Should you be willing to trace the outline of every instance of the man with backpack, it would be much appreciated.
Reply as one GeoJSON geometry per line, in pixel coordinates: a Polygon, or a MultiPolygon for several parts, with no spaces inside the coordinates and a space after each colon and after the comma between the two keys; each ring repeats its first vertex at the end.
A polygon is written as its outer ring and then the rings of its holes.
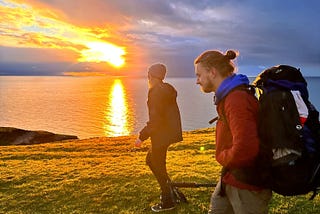
{"type": "Polygon", "coordinates": [[[249,80],[245,75],[239,74],[235,74],[235,67],[232,61],[237,55],[235,51],[229,50],[224,54],[219,51],[211,50],[203,53],[194,60],[195,72],[197,79],[197,84],[199,84],[203,92],[208,93],[215,92],[214,100],[219,116],[216,128],[216,160],[223,166],[221,180],[219,181],[211,198],[209,213],[254,213],[256,214],[268,212],[268,205],[272,195],[271,190],[264,187],[263,184],[259,184],[259,179],[262,177],[261,170],[258,170],[256,159],[260,151],[260,146],[257,123],[258,117],[258,100],[246,89],[249,85],[249,80]]]}

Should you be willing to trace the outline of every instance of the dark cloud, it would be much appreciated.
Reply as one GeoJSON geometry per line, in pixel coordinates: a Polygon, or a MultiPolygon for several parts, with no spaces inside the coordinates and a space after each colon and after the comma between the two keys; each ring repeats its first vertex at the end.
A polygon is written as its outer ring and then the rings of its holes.
{"type": "MultiPolygon", "coordinates": [[[[166,29],[168,35],[169,29],[173,30],[171,36],[178,38],[182,41],[195,41],[186,45],[183,43],[176,43],[174,39],[162,40],[163,35],[158,34],[159,41],[159,48],[156,53],[167,54],[167,47],[174,47],[178,58],[177,62],[181,62],[184,55],[186,60],[190,60],[190,55],[197,56],[200,50],[211,49],[219,49],[223,51],[230,49],[237,49],[243,57],[239,57],[238,64],[243,67],[255,66],[257,67],[283,63],[292,64],[298,64],[306,67],[311,66],[320,69],[320,38],[320,28],[318,23],[319,15],[315,8],[320,8],[320,3],[317,1],[310,1],[307,3],[299,1],[267,1],[267,2],[243,1],[235,5],[229,4],[233,1],[226,1],[226,3],[221,2],[214,5],[207,2],[196,7],[194,3],[189,5],[185,2],[180,2],[184,7],[185,15],[189,12],[191,16],[182,16],[179,12],[182,8],[176,8],[176,15],[164,16],[163,21],[158,23],[164,25],[155,27],[155,29],[166,29]],[[201,7],[202,11],[196,11],[201,7]],[[194,14],[191,12],[199,12],[194,14]]],[[[160,19],[151,17],[149,20],[153,20],[157,21],[160,19]]]]}

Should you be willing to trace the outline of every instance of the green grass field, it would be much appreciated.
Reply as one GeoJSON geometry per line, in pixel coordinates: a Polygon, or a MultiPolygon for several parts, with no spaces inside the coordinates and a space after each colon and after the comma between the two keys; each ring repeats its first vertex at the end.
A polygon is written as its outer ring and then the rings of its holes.
{"type": "MultiPolygon", "coordinates": [[[[157,183],[145,163],[146,152],[150,144],[147,140],[139,150],[133,147],[136,136],[109,138],[105,137],[28,146],[6,146],[0,147],[0,213],[80,213],[115,213],[128,214],[151,213],[150,206],[159,201],[159,195],[160,191],[157,183]]],[[[214,182],[218,180],[220,168],[214,158],[214,152],[213,129],[184,132],[184,141],[171,146],[168,153],[167,164],[168,171],[173,181],[197,182],[201,183],[214,182]]],[[[312,201],[308,201],[309,195],[294,197],[285,197],[274,194],[270,208],[270,213],[320,213],[320,197],[318,196],[312,201]]],[[[214,188],[203,188],[181,188],[189,200],[189,204],[181,204],[173,211],[166,213],[207,213],[210,197],[214,188]]]]}

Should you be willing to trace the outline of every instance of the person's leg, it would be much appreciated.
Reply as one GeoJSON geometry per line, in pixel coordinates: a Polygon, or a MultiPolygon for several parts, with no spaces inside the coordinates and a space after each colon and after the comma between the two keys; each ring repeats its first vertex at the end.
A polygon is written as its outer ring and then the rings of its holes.
{"type": "Polygon", "coordinates": [[[236,214],[267,214],[268,212],[268,205],[270,200],[272,196],[272,192],[269,190],[256,191],[252,191],[241,189],[239,189],[229,185],[226,185],[226,193],[234,210],[236,214]]]}
{"type": "MultiPolygon", "coordinates": [[[[151,159],[152,155],[152,150],[150,149],[147,155],[147,164],[153,173],[154,175],[157,179],[158,183],[160,184],[159,180],[157,175],[160,174],[165,174],[167,175],[166,179],[162,178],[159,179],[161,180],[166,180],[166,183],[171,183],[171,180],[167,172],[166,167],[165,169],[165,173],[158,173],[157,169],[157,166],[153,166],[152,163],[151,159]]],[[[172,189],[170,190],[173,195],[173,199],[175,203],[180,203],[180,202],[184,203],[188,203],[187,199],[183,193],[176,187],[170,185],[168,186],[172,189]]],[[[168,149],[164,150],[167,151],[167,150],[168,149]]],[[[160,186],[161,188],[161,185],[160,186]]]]}
{"type": "Polygon", "coordinates": [[[164,147],[156,147],[158,148],[150,147],[152,148],[148,151],[147,158],[147,164],[151,170],[158,182],[160,186],[161,190],[161,199],[162,203],[166,206],[174,206],[174,204],[172,192],[169,184],[168,183],[168,176],[166,168],[166,162],[167,146],[162,146],[164,147]]]}
{"type": "Polygon", "coordinates": [[[215,188],[215,189],[211,197],[211,199],[208,214],[232,214],[234,213],[231,205],[229,200],[226,195],[222,196],[221,195],[221,181],[219,181],[215,188]]]}

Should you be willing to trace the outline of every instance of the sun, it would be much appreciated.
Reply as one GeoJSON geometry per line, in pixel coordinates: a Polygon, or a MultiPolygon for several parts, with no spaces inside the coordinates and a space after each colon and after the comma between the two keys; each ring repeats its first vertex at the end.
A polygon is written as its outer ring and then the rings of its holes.
{"type": "Polygon", "coordinates": [[[82,50],[81,53],[81,58],[77,61],[84,62],[107,62],[111,64],[112,66],[117,67],[121,67],[124,65],[125,61],[124,56],[126,53],[124,48],[116,46],[112,44],[103,42],[89,42],[84,45],[86,45],[88,49],[82,50]]]}

